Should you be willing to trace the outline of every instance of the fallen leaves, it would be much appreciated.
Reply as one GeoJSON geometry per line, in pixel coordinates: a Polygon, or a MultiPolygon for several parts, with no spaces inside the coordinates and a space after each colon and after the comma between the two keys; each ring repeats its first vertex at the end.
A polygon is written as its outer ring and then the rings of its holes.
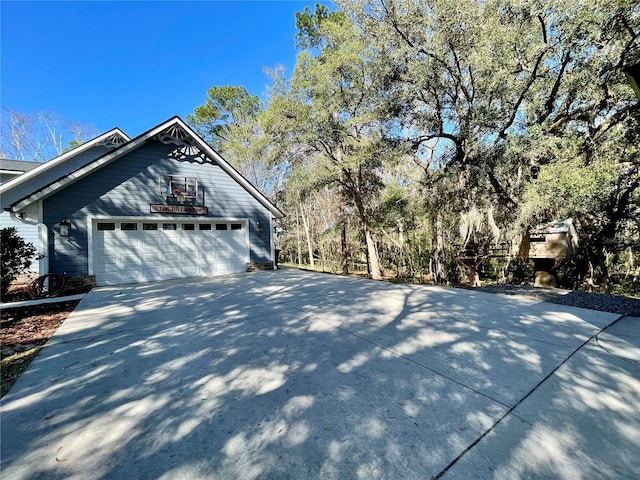
{"type": "Polygon", "coordinates": [[[61,445],[56,451],[56,462],[61,463],[67,461],[67,458],[62,458],[59,456],[60,452],[64,449],[63,448],[61,445]]]}

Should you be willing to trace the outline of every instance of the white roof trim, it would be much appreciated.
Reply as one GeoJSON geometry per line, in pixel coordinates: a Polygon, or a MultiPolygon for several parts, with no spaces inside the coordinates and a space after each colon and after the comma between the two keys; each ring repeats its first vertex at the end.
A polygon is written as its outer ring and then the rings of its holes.
{"type": "Polygon", "coordinates": [[[258,190],[203,140],[184,122],[178,117],[173,117],[129,142],[112,152],[108,153],[44,188],[28,196],[12,207],[12,211],[18,211],[50,195],[72,183],[81,179],[96,170],[114,161],[137,148],[145,142],[173,125],[177,125],[190,134],[197,143],[199,148],[218,164],[224,171],[236,181],[277,218],[282,218],[286,216],[258,190]]]}
{"type": "Polygon", "coordinates": [[[0,169],[0,174],[15,174],[17,175],[25,173],[25,171],[23,170],[14,170],[4,169],[0,169]]]}
{"type": "Polygon", "coordinates": [[[13,179],[0,185],[0,193],[4,192],[11,189],[29,179],[51,168],[64,162],[68,159],[73,157],[81,153],[106,140],[113,135],[119,135],[128,142],[131,140],[127,135],[118,128],[115,128],[69,151],[64,153],[13,179]]]}

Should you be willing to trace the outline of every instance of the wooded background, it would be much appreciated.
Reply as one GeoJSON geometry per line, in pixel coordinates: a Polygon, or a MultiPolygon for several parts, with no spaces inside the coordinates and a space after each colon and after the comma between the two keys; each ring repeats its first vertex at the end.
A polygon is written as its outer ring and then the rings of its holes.
{"type": "Polygon", "coordinates": [[[278,67],[268,71],[272,83],[263,100],[240,86],[213,86],[187,122],[288,216],[276,226],[281,261],[344,273],[361,271],[376,279],[388,276],[440,283],[462,282],[466,274],[457,259],[462,255],[495,255],[481,265],[482,280],[519,283],[533,281],[532,265],[515,255],[522,236],[537,224],[571,217],[579,235],[578,253],[557,267],[559,285],[574,288],[586,287],[638,294],[640,282],[640,107],[622,69],[640,62],[640,7],[636,0],[477,1],[431,0],[340,0],[330,9],[319,4],[296,14],[298,58],[293,73],[278,67]]]}
{"type": "Polygon", "coordinates": [[[298,59],[290,77],[280,67],[269,72],[273,83],[265,103],[239,86],[215,86],[209,90],[207,101],[188,118],[193,126],[289,216],[278,225],[281,260],[333,271],[365,270],[373,278],[391,275],[441,283],[459,282],[465,275],[456,259],[466,251],[482,256],[502,252],[482,265],[481,278],[503,282],[533,281],[530,264],[514,256],[523,234],[539,223],[572,217],[579,235],[579,253],[558,267],[559,284],[574,288],[587,285],[630,292],[638,292],[640,241],[640,162],[639,157],[640,109],[622,69],[640,61],[640,8],[635,1],[455,1],[340,0],[335,11],[319,5],[296,14],[298,59]]]}

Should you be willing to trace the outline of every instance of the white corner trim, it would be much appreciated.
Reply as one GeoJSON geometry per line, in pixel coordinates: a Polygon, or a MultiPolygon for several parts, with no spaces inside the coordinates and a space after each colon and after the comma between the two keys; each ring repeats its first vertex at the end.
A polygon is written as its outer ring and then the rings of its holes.
{"type": "Polygon", "coordinates": [[[245,218],[240,221],[244,224],[245,236],[244,234],[245,248],[245,264],[251,263],[250,249],[251,245],[250,238],[250,231],[249,218],[245,218]]]}
{"type": "Polygon", "coordinates": [[[39,275],[44,275],[49,273],[49,252],[48,229],[43,220],[43,214],[42,203],[40,201],[38,215],[38,252],[40,256],[39,265],[39,275]]]}
{"type": "Polygon", "coordinates": [[[275,237],[274,225],[273,220],[274,222],[274,217],[270,216],[269,225],[269,233],[271,253],[271,257],[273,265],[273,270],[277,270],[276,260],[275,253],[275,242],[274,235],[275,237]]]}
{"type": "Polygon", "coordinates": [[[88,242],[87,253],[87,263],[88,261],[87,269],[88,275],[95,275],[94,270],[94,242],[93,231],[94,233],[93,222],[95,217],[91,215],[87,215],[86,219],[87,237],[88,242]]]}

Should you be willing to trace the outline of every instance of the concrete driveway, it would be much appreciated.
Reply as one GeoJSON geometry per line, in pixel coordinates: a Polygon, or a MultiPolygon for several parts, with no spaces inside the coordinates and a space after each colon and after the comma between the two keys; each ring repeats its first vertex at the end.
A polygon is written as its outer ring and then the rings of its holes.
{"type": "Polygon", "coordinates": [[[203,280],[177,281],[96,289],[88,294],[1,403],[1,470],[6,479],[376,479],[423,479],[640,478],[640,319],[516,298],[448,288],[395,284],[286,270],[203,280]]]}

